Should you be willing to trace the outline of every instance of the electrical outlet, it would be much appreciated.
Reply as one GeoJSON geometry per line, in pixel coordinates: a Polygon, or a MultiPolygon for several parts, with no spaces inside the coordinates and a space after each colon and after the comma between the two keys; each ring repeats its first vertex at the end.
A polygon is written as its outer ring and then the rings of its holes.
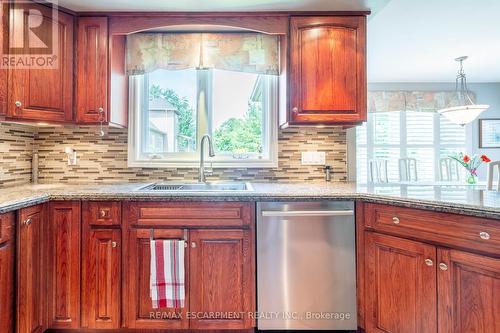
{"type": "Polygon", "coordinates": [[[309,152],[302,152],[301,155],[301,164],[304,165],[325,165],[326,161],[326,156],[325,152],[307,151],[309,152]]]}

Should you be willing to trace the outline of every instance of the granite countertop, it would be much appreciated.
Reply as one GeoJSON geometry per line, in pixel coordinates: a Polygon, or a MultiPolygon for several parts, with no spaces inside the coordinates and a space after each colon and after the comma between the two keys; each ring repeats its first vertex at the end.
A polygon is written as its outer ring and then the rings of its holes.
{"type": "Polygon", "coordinates": [[[456,185],[430,184],[384,184],[380,185],[370,184],[360,184],[343,182],[325,183],[251,183],[254,191],[206,192],[168,192],[140,191],[141,187],[149,185],[144,183],[102,184],[97,184],[76,185],[72,184],[26,185],[0,189],[0,213],[6,212],[53,200],[133,200],[166,201],[297,201],[336,199],[341,200],[361,200],[367,202],[391,204],[406,207],[419,208],[496,219],[500,219],[500,192],[486,191],[480,187],[456,185]]]}

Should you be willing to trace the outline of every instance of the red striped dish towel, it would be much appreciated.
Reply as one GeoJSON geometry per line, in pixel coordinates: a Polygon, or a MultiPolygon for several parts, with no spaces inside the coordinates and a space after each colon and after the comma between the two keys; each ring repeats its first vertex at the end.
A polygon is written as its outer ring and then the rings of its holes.
{"type": "Polygon", "coordinates": [[[175,308],[183,308],[185,299],[185,286],[184,261],[185,241],[181,240],[150,240],[151,258],[150,290],[150,294],[152,301],[152,307],[155,309],[164,307],[175,308]]]}

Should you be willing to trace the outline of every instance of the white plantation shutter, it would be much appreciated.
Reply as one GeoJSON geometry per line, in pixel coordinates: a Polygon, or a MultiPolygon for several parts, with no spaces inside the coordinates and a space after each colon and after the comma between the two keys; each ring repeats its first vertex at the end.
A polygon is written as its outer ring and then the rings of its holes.
{"type": "MultiPolygon", "coordinates": [[[[418,181],[439,181],[439,159],[465,150],[466,142],[466,135],[465,128],[450,122],[431,109],[406,111],[391,109],[391,105],[401,107],[398,103],[393,103],[395,94],[385,94],[378,92],[372,101],[367,123],[357,128],[356,133],[357,155],[356,163],[357,167],[357,182],[367,182],[367,164],[370,159],[386,159],[388,163],[388,174],[390,183],[399,181],[399,170],[398,159],[406,157],[417,159],[418,181]],[[382,99],[388,96],[392,98],[389,102],[382,99]]],[[[435,100],[439,100],[439,94],[448,94],[443,92],[435,92],[435,100]]],[[[414,92],[402,92],[401,95],[410,95],[414,92]]],[[[424,187],[413,191],[425,191],[424,187]]]]}

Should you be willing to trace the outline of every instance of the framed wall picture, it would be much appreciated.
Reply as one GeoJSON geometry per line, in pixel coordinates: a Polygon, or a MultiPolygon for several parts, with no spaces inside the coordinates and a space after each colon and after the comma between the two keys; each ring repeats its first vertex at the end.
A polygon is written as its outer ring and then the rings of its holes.
{"type": "Polygon", "coordinates": [[[500,117],[495,119],[479,119],[479,148],[500,148],[500,117]]]}

